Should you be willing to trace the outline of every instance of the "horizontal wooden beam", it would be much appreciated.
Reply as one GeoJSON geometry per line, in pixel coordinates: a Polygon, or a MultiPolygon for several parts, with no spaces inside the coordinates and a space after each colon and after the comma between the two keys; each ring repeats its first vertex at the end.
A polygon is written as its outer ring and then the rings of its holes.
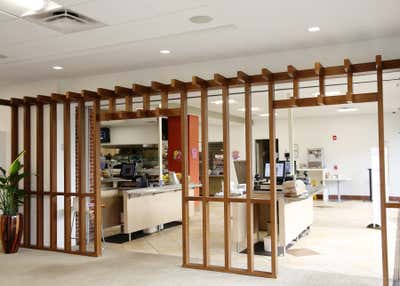
{"type": "Polygon", "coordinates": [[[173,89],[180,90],[187,90],[187,86],[186,86],[185,82],[175,79],[172,79],[171,82],[171,86],[173,89]]]}
{"type": "Polygon", "coordinates": [[[267,68],[263,68],[261,71],[261,76],[264,80],[269,81],[273,79],[273,73],[269,70],[267,68]]]}
{"type": "MultiPolygon", "coordinates": [[[[319,106],[318,97],[313,97],[311,98],[300,98],[295,100],[291,99],[277,100],[274,101],[274,108],[276,109],[291,108],[296,106],[299,107],[306,107],[319,106]]],[[[361,93],[359,94],[353,94],[351,102],[356,103],[376,102],[378,99],[378,93],[361,93]]],[[[327,96],[323,97],[323,105],[331,105],[348,104],[347,95],[338,95],[336,96],[327,96]]]]}
{"type": "Polygon", "coordinates": [[[165,116],[179,116],[180,114],[180,110],[179,108],[171,109],[158,109],[158,108],[154,110],[148,110],[146,111],[140,110],[136,112],[132,112],[120,111],[111,113],[109,112],[102,112],[100,116],[100,120],[102,121],[121,120],[132,119],[145,118],[149,118],[165,116]]]}
{"type": "Polygon", "coordinates": [[[146,86],[138,84],[133,84],[132,88],[133,92],[137,95],[150,95],[152,92],[153,91],[151,87],[146,86]]]}
{"type": "Polygon", "coordinates": [[[116,95],[115,91],[110,89],[100,88],[99,89],[98,87],[97,92],[101,97],[103,99],[107,99],[111,97],[115,97],[116,95]]]}
{"type": "Polygon", "coordinates": [[[67,98],[72,101],[76,101],[83,100],[83,98],[81,94],[79,93],[69,91],[69,92],[66,93],[67,98]]]}
{"type": "Polygon", "coordinates": [[[27,104],[33,105],[37,103],[37,98],[33,97],[26,97],[28,96],[24,97],[24,103],[27,104]]]}
{"type": "Polygon", "coordinates": [[[11,100],[1,99],[0,100],[0,105],[5,106],[11,106],[11,100]]]}
{"type": "Polygon", "coordinates": [[[120,86],[115,86],[114,91],[115,92],[114,96],[117,95],[122,97],[127,96],[134,96],[135,94],[131,88],[120,86]]]}
{"type": "Polygon", "coordinates": [[[49,104],[53,102],[54,102],[52,98],[49,96],[42,95],[38,95],[37,97],[37,101],[43,104],[49,104]]]}
{"type": "Polygon", "coordinates": [[[94,91],[86,90],[82,90],[81,93],[84,99],[87,100],[93,100],[100,99],[101,96],[98,93],[94,91]]]}
{"type": "Polygon", "coordinates": [[[217,85],[222,86],[228,86],[229,84],[229,80],[225,77],[218,73],[215,73],[214,76],[214,81],[217,85]]]}
{"type": "Polygon", "coordinates": [[[155,91],[164,92],[166,92],[170,90],[171,89],[170,85],[161,83],[156,81],[152,81],[151,84],[151,89],[155,91]]]}
{"type": "Polygon", "coordinates": [[[53,93],[51,95],[52,100],[58,102],[66,102],[68,100],[66,95],[63,94],[53,93]]]}
{"type": "Polygon", "coordinates": [[[197,76],[193,76],[192,79],[192,85],[196,86],[200,88],[204,88],[208,87],[208,82],[205,80],[197,76]]]}
{"type": "Polygon", "coordinates": [[[238,71],[237,74],[237,76],[238,80],[244,83],[250,83],[251,81],[251,79],[249,75],[242,71],[238,71]]]}

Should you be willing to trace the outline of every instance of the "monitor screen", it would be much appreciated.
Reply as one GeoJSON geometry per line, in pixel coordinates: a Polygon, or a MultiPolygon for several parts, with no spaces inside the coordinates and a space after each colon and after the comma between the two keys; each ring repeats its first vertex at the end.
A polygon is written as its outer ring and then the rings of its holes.
{"type": "Polygon", "coordinates": [[[121,169],[121,177],[126,178],[133,178],[135,175],[135,164],[133,163],[131,164],[122,164],[121,169]]]}
{"type": "MultiPolygon", "coordinates": [[[[285,162],[277,162],[276,165],[276,176],[277,178],[281,178],[285,177],[285,162]]],[[[270,177],[270,163],[266,163],[265,166],[265,177],[268,178],[270,177]]]]}
{"type": "Polygon", "coordinates": [[[277,178],[281,178],[285,176],[285,162],[278,162],[276,165],[276,174],[277,178]]]}

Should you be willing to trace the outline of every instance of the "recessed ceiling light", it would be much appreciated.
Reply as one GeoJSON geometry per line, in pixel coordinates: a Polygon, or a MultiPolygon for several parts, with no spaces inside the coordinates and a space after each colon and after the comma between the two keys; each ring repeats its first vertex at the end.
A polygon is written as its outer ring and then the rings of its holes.
{"type": "Polygon", "coordinates": [[[65,69],[61,66],[53,66],[52,69],[57,70],[62,70],[65,69]]]}
{"type": "Polygon", "coordinates": [[[160,50],[160,53],[163,54],[169,54],[172,52],[169,50],[163,49],[165,50],[160,50]]]}
{"type": "Polygon", "coordinates": [[[320,27],[316,26],[311,26],[313,27],[309,27],[308,30],[310,32],[316,32],[320,31],[320,27]]]}
{"type": "Polygon", "coordinates": [[[198,16],[194,16],[188,19],[193,23],[198,24],[205,24],[210,22],[214,19],[212,17],[205,15],[196,15],[198,16]]]}
{"type": "MultiPolygon", "coordinates": [[[[217,101],[212,101],[213,104],[219,105],[223,104],[223,100],[215,100],[217,101]]],[[[229,103],[232,104],[236,103],[237,101],[233,99],[229,99],[229,103]]]]}
{"type": "Polygon", "coordinates": [[[46,5],[48,1],[42,0],[14,0],[15,5],[19,6],[23,8],[28,9],[31,11],[39,11],[43,9],[46,5]]]}
{"type": "MultiPolygon", "coordinates": [[[[261,109],[258,107],[253,107],[252,106],[251,111],[258,111],[261,109]]],[[[244,112],[245,110],[245,108],[239,108],[238,111],[244,112]]]]}
{"type": "Polygon", "coordinates": [[[358,111],[358,109],[354,107],[343,107],[336,110],[339,112],[353,112],[358,111]]]}

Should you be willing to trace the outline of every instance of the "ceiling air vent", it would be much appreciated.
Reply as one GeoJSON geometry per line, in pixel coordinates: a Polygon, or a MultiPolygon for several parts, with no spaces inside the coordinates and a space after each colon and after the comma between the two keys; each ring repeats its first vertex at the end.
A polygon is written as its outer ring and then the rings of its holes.
{"type": "Polygon", "coordinates": [[[51,29],[65,34],[78,32],[103,27],[106,25],[104,24],[84,15],[65,8],[58,9],[36,14],[25,17],[28,20],[51,29]]]}

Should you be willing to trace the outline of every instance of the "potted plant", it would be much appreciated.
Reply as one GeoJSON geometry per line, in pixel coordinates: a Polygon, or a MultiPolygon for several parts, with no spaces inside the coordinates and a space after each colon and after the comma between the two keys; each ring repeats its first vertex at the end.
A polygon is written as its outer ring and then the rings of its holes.
{"type": "Polygon", "coordinates": [[[13,163],[9,166],[8,171],[0,167],[0,213],[3,213],[0,216],[0,237],[3,249],[5,253],[16,253],[18,250],[21,242],[23,226],[23,215],[18,212],[19,206],[22,205],[25,194],[24,190],[19,188],[19,183],[23,178],[27,176],[27,173],[21,172],[23,166],[20,161],[20,160],[24,153],[23,150],[17,157],[13,163]]]}

